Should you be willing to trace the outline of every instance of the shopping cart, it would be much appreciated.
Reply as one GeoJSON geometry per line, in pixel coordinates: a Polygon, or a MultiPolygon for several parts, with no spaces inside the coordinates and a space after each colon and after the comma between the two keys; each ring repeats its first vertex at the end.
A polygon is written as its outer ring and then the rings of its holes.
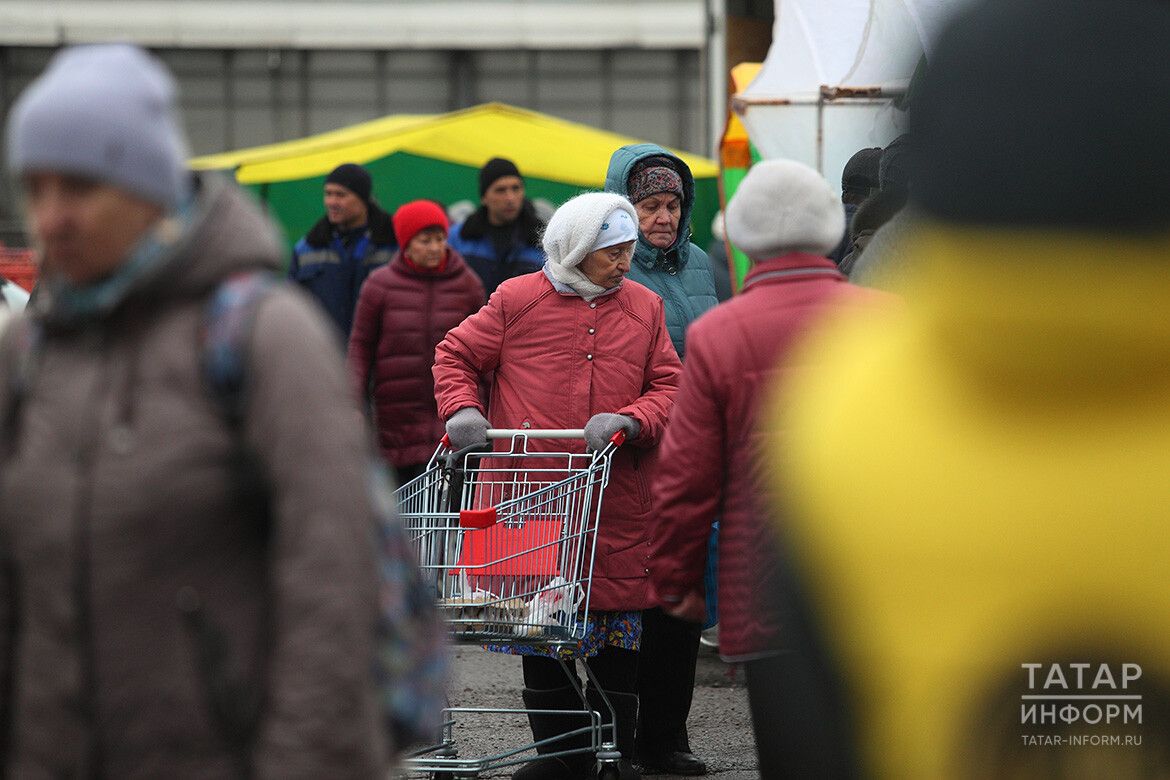
{"type": "MultiPolygon", "coordinates": [[[[612,455],[625,439],[620,431],[602,451],[590,453],[530,451],[529,442],[536,439],[582,439],[584,430],[521,430],[489,429],[487,438],[503,443],[495,452],[450,451],[444,439],[422,475],[401,487],[397,494],[399,510],[426,581],[432,587],[454,642],[558,648],[574,647],[585,635],[596,537],[603,493],[609,478],[612,455]]],[[[587,667],[586,673],[609,710],[609,723],[588,705],[583,687],[566,660],[557,653],[567,678],[582,700],[581,711],[448,707],[440,742],[419,751],[403,762],[409,772],[432,773],[437,777],[477,777],[480,773],[532,761],[537,746],[555,749],[558,743],[589,734],[590,745],[541,754],[555,756],[596,752],[599,778],[618,777],[619,754],[615,745],[613,708],[587,667]],[[459,757],[453,734],[457,716],[471,714],[556,715],[565,723],[580,719],[581,726],[559,736],[481,757],[459,757]]]]}

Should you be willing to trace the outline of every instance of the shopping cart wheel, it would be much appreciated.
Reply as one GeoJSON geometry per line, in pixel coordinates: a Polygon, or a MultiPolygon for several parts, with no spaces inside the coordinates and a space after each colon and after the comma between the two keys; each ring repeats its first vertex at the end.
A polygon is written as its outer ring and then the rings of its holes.
{"type": "Polygon", "coordinates": [[[621,775],[620,766],[615,764],[598,765],[596,776],[596,780],[621,780],[621,775]]]}

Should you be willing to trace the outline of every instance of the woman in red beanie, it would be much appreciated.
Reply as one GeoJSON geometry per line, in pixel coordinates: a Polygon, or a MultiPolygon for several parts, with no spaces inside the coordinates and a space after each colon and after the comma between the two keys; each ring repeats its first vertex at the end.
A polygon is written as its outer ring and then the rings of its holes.
{"type": "Polygon", "coordinates": [[[395,467],[402,483],[420,474],[446,429],[437,412],[431,370],[436,346],[450,330],[484,305],[484,286],[458,253],[447,245],[448,220],[443,209],[433,201],[419,200],[402,205],[391,218],[399,248],[390,263],[371,274],[360,291],[349,343],[348,364],[360,400],[369,400],[382,454],[395,467]]]}

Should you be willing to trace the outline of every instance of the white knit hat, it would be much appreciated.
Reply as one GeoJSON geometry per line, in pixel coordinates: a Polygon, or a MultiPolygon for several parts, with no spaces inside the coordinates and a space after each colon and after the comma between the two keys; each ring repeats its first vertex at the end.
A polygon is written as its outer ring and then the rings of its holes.
{"type": "MultiPolygon", "coordinates": [[[[637,212],[626,198],[615,193],[589,192],[574,197],[559,207],[549,221],[544,234],[543,245],[547,258],[551,263],[564,267],[575,267],[593,250],[600,235],[606,231],[607,218],[617,209],[629,216],[632,225],[637,225],[637,212]]],[[[636,238],[636,233],[630,238],[636,238]]]]}
{"type": "Polygon", "coordinates": [[[845,221],[843,205],[823,177],[812,168],[793,160],[765,160],[752,166],[726,208],[725,227],[728,238],[755,263],[793,252],[827,255],[839,244],[844,235],[845,221]]]}

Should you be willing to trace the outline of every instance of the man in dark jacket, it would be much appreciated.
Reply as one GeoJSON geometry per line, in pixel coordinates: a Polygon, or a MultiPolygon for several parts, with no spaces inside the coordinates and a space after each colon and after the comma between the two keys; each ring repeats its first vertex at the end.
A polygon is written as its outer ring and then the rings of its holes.
{"type": "Polygon", "coordinates": [[[247,353],[247,405],[236,423],[210,396],[201,362],[206,352],[198,337],[212,296],[227,279],[279,267],[279,248],[274,229],[245,194],[219,176],[194,177],[187,171],[172,78],[160,63],[141,49],[121,45],[65,48],[15,103],[8,120],[7,161],[23,193],[29,231],[38,241],[42,276],[36,301],[0,337],[0,640],[0,777],[376,778],[386,774],[376,690],[371,672],[379,579],[370,534],[373,509],[366,487],[366,439],[329,323],[292,285],[276,285],[256,304],[247,353]],[[239,468],[244,451],[255,469],[239,468]]]}
{"type": "Polygon", "coordinates": [[[488,296],[506,279],[540,270],[545,260],[541,244],[542,224],[531,201],[525,197],[525,186],[519,170],[512,161],[502,158],[492,158],[479,171],[479,192],[482,205],[463,222],[453,227],[448,238],[449,245],[460,254],[482,281],[488,296]]]}
{"type": "Polygon", "coordinates": [[[346,163],[335,168],[326,179],[324,187],[325,214],[295,246],[288,271],[289,276],[319,301],[336,325],[343,340],[347,340],[352,327],[353,314],[363,282],[374,269],[389,262],[396,250],[390,217],[372,200],[372,181],[368,172],[358,164],[346,163]]]}
{"type": "Polygon", "coordinates": [[[727,209],[726,226],[729,236],[754,262],[740,295],[697,320],[688,333],[689,355],[663,446],[663,457],[653,495],[658,517],[650,565],[656,595],[669,615],[697,621],[703,618],[704,567],[711,516],[720,515],[719,596],[720,654],[727,662],[744,664],[762,777],[776,777],[771,705],[785,693],[775,688],[773,667],[778,650],[779,624],[765,598],[777,564],[772,549],[772,530],[760,507],[766,466],[759,456],[761,441],[756,424],[758,408],[777,375],[794,367],[785,363],[788,352],[809,323],[829,307],[859,296],[827,257],[843,227],[844,215],[832,190],[817,171],[795,161],[771,160],[753,165],[727,209]]]}
{"type": "Polygon", "coordinates": [[[841,200],[845,215],[845,231],[841,241],[828,256],[840,266],[852,243],[851,230],[852,221],[859,208],[879,186],[879,167],[883,151],[881,147],[863,148],[852,155],[843,168],[841,184],[842,188],[841,200]]]}
{"type": "MultiPolygon", "coordinates": [[[[605,190],[625,196],[633,203],[639,219],[639,231],[629,277],[657,293],[664,300],[667,329],[679,358],[685,355],[685,332],[690,323],[717,303],[714,278],[706,252],[690,241],[690,218],[694,203],[694,178],[685,161],[654,144],[637,144],[618,148],[610,158],[605,190]]],[[[644,611],[639,680],[638,758],[647,770],[689,775],[706,774],[705,764],[691,753],[686,727],[693,691],[701,625],[669,617],[656,607],[644,611]]]]}

